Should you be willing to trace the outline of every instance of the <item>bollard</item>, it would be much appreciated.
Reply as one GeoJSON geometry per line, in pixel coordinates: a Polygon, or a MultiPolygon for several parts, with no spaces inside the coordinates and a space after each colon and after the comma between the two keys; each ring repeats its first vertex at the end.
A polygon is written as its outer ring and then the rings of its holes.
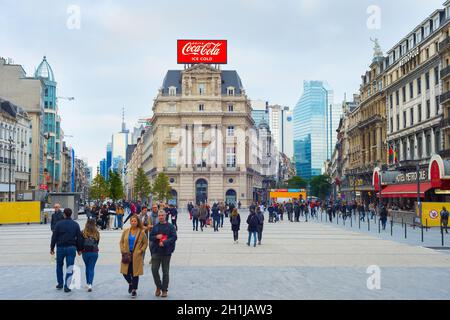
{"type": "Polygon", "coordinates": [[[423,225],[421,222],[421,238],[422,244],[424,241],[424,234],[423,229],[423,225]]]}
{"type": "Polygon", "coordinates": [[[353,219],[352,215],[350,220],[351,222],[351,229],[353,227],[352,223],[353,219]]]}
{"type": "Polygon", "coordinates": [[[391,236],[393,236],[393,219],[391,219],[391,236]]]}
{"type": "Polygon", "coordinates": [[[402,229],[404,227],[404,223],[403,218],[402,216],[402,229]]]}
{"type": "Polygon", "coordinates": [[[370,231],[370,220],[368,216],[368,231],[370,231]]]}
{"type": "Polygon", "coordinates": [[[428,233],[428,219],[426,219],[426,230],[428,233]]]}
{"type": "Polygon", "coordinates": [[[381,232],[381,222],[382,221],[378,220],[378,227],[379,235],[381,232]]]}
{"type": "Polygon", "coordinates": [[[444,247],[444,237],[443,228],[441,224],[441,235],[442,247],[444,247]]]}
{"type": "Polygon", "coordinates": [[[405,239],[407,239],[407,225],[405,222],[405,239]]]}
{"type": "Polygon", "coordinates": [[[415,230],[415,220],[413,216],[412,220],[414,220],[412,222],[413,226],[413,230],[415,230]]]}
{"type": "MultiPolygon", "coordinates": [[[[360,218],[358,219],[359,225],[359,229],[361,229],[361,222],[360,218]]],[[[359,218],[359,215],[358,216],[359,218]]]]}

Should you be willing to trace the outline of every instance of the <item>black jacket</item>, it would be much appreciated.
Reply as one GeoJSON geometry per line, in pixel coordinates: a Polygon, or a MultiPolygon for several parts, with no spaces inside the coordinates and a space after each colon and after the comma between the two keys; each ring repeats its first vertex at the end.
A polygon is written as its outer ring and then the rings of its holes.
{"type": "Polygon", "coordinates": [[[56,224],[55,229],[52,236],[51,243],[51,249],[53,252],[56,244],[59,247],[66,247],[73,246],[77,247],[77,251],[81,251],[83,244],[83,237],[79,226],[76,222],[69,218],[67,218],[60,221],[56,224]]]}
{"type": "Polygon", "coordinates": [[[257,217],[256,213],[252,213],[248,216],[247,221],[248,227],[248,231],[253,232],[257,232],[257,228],[259,223],[258,217],[257,217]]]}
{"type": "Polygon", "coordinates": [[[52,215],[51,220],[51,231],[54,231],[57,221],[58,222],[64,219],[64,217],[63,213],[59,210],[52,215]]]}
{"type": "Polygon", "coordinates": [[[175,243],[177,239],[176,229],[172,224],[166,223],[159,223],[154,225],[152,230],[149,236],[150,244],[150,250],[152,255],[154,254],[160,256],[170,256],[174,252],[175,248],[175,243]],[[155,237],[160,234],[167,236],[167,240],[164,241],[164,246],[160,248],[159,244],[160,240],[155,237]]]}

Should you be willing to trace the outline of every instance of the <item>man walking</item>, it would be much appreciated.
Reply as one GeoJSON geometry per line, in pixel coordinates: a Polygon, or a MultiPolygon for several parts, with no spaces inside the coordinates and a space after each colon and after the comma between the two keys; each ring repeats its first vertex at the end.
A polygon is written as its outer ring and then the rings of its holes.
{"type": "Polygon", "coordinates": [[[58,203],[57,202],[54,206],[54,213],[51,218],[51,231],[53,232],[55,228],[57,222],[58,222],[64,219],[64,216],[60,209],[60,204],[58,203]]]}
{"type": "Polygon", "coordinates": [[[152,256],[151,263],[154,282],[156,286],[155,296],[167,297],[168,293],[170,261],[171,256],[175,249],[175,243],[177,239],[176,230],[174,226],[166,221],[166,214],[164,210],[160,210],[158,213],[158,219],[159,223],[155,224],[150,234],[150,241],[151,243],[150,248],[152,256]],[[162,265],[163,278],[162,283],[160,277],[159,270],[162,265]]]}
{"type": "Polygon", "coordinates": [[[50,253],[53,257],[55,253],[55,244],[57,248],[56,257],[56,265],[57,281],[58,283],[56,287],[59,291],[64,288],[64,292],[70,292],[69,286],[73,273],[73,268],[77,251],[80,255],[83,242],[83,237],[79,225],[71,219],[72,214],[72,210],[67,207],[64,211],[64,216],[65,218],[57,223],[53,232],[51,240],[51,248],[50,253]],[[64,258],[66,261],[66,277],[64,283],[63,276],[64,258]]]}
{"type": "Polygon", "coordinates": [[[212,216],[213,222],[214,232],[218,232],[219,230],[220,219],[219,208],[217,204],[215,202],[211,210],[212,212],[212,216]]]}
{"type": "Polygon", "coordinates": [[[262,235],[263,231],[264,219],[264,215],[260,208],[258,206],[256,215],[258,219],[257,233],[258,235],[258,245],[261,245],[262,235]]]}
{"type": "Polygon", "coordinates": [[[441,221],[441,227],[445,228],[445,232],[448,233],[448,228],[447,230],[448,225],[449,213],[444,206],[441,212],[440,211],[441,221]]]}
{"type": "Polygon", "coordinates": [[[383,205],[380,212],[380,220],[382,224],[382,229],[385,230],[386,226],[386,225],[388,214],[387,208],[383,205]]]}

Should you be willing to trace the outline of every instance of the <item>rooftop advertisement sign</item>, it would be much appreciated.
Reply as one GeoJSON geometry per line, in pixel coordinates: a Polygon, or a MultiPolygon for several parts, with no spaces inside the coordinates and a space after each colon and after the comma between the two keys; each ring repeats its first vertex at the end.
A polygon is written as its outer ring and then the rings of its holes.
{"type": "Polygon", "coordinates": [[[198,64],[202,63],[207,64],[227,64],[227,40],[177,40],[177,49],[178,53],[177,58],[177,64],[198,64]]]}

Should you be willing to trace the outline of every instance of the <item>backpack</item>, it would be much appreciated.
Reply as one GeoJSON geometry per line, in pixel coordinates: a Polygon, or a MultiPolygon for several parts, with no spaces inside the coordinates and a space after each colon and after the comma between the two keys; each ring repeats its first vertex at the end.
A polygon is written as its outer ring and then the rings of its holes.
{"type": "Polygon", "coordinates": [[[97,242],[94,238],[90,237],[88,238],[84,238],[83,246],[84,250],[90,252],[94,252],[98,251],[98,246],[97,242]]]}
{"type": "Polygon", "coordinates": [[[238,225],[239,223],[239,221],[238,216],[234,216],[236,217],[232,217],[231,224],[234,225],[238,225]]]}

